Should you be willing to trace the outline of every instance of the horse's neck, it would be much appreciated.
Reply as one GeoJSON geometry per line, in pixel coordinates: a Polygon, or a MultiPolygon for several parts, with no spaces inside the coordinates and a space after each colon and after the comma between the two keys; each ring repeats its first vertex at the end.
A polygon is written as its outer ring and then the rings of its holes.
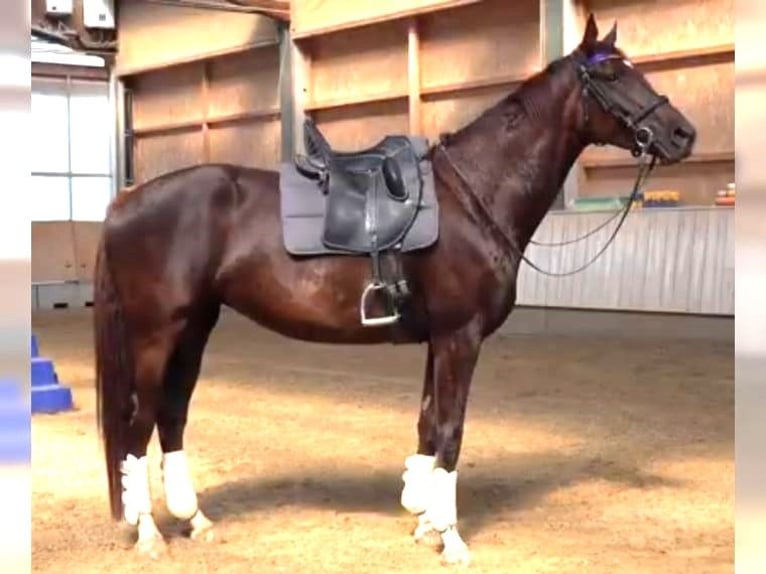
{"type": "Polygon", "coordinates": [[[462,166],[472,188],[490,208],[494,219],[506,232],[513,235],[522,248],[526,245],[552,204],[574,162],[585,147],[577,130],[580,99],[577,77],[571,71],[565,69],[558,72],[558,77],[538,77],[524,85],[510,98],[505,100],[481,116],[471,125],[460,131],[449,147],[450,154],[458,165],[462,166]]]}

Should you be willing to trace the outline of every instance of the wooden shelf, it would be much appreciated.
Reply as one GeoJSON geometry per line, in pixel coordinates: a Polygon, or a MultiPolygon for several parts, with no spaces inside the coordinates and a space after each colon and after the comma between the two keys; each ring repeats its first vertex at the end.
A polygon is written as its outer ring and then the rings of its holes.
{"type": "Polygon", "coordinates": [[[226,123],[242,121],[267,120],[277,118],[281,115],[278,107],[273,109],[241,112],[204,117],[165,123],[152,126],[143,126],[134,128],[133,133],[137,137],[193,129],[202,129],[205,125],[210,126],[226,123]]]}
{"type": "MultiPolygon", "coordinates": [[[[580,165],[585,169],[608,168],[633,167],[637,166],[637,159],[630,157],[621,157],[617,158],[594,158],[590,159],[586,158],[580,160],[580,165]]],[[[734,162],[735,158],[735,152],[702,152],[704,153],[695,154],[684,160],[681,164],[690,163],[734,162]]]]}
{"type": "Polygon", "coordinates": [[[437,84],[429,86],[423,86],[420,93],[425,96],[433,96],[444,95],[457,92],[463,92],[511,85],[523,82],[533,75],[539,72],[539,70],[533,70],[523,73],[507,75],[456,82],[445,84],[437,84]]]}
{"type": "Polygon", "coordinates": [[[699,59],[703,59],[721,57],[731,57],[733,62],[735,51],[735,43],[726,44],[686,50],[671,51],[669,52],[632,57],[629,60],[639,67],[658,64],[678,64],[685,61],[699,59]]]}
{"type": "Polygon", "coordinates": [[[303,107],[307,111],[314,111],[333,108],[348,107],[373,103],[402,100],[408,100],[410,94],[405,90],[393,92],[360,96],[339,98],[335,99],[315,102],[309,102],[303,107]]]}
{"type": "Polygon", "coordinates": [[[271,108],[273,109],[240,112],[228,114],[217,115],[206,119],[206,124],[212,125],[242,121],[265,120],[275,119],[281,116],[281,112],[279,108],[271,108]]]}
{"type": "Polygon", "coordinates": [[[276,48],[280,45],[278,39],[268,39],[270,40],[249,43],[227,49],[198,54],[192,56],[174,59],[166,62],[143,66],[128,68],[115,68],[116,77],[124,78],[141,74],[153,72],[189,64],[200,63],[225,56],[240,54],[245,52],[267,48],[276,48]]]}
{"type": "Polygon", "coordinates": [[[386,22],[414,17],[419,15],[432,13],[467,5],[476,4],[482,0],[454,0],[445,4],[429,5],[422,7],[415,6],[408,9],[377,16],[312,28],[305,28],[301,30],[297,30],[291,25],[291,36],[294,41],[300,41],[345,30],[363,27],[386,22]]]}
{"type": "Polygon", "coordinates": [[[133,136],[144,136],[176,131],[191,130],[201,128],[204,122],[200,119],[181,120],[160,124],[153,126],[148,126],[134,127],[133,132],[133,136]]]}

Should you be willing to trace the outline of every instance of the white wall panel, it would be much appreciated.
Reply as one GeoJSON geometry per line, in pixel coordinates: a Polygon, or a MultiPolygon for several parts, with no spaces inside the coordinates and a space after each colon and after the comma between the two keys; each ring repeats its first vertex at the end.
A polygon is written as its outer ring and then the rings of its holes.
{"type": "MultiPolygon", "coordinates": [[[[519,275],[518,304],[533,306],[693,313],[699,314],[732,315],[734,311],[734,208],[701,208],[647,209],[632,211],[614,242],[596,262],[584,271],[568,277],[558,278],[544,276],[523,263],[519,275]]],[[[616,224],[617,220],[584,241],[560,247],[529,246],[525,255],[542,269],[560,273],[575,269],[590,260],[605,243],[616,224]]],[[[550,212],[541,225],[533,239],[543,242],[560,242],[582,236],[606,220],[610,214],[599,212],[562,212],[550,212]]]]}

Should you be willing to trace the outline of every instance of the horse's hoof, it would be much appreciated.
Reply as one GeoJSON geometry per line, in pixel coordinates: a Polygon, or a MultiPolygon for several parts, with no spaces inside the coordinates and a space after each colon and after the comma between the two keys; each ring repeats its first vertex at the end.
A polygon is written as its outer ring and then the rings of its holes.
{"type": "Polygon", "coordinates": [[[443,550],[441,554],[441,561],[443,565],[451,565],[468,566],[471,561],[471,556],[468,547],[458,533],[454,526],[449,528],[442,534],[443,550]]]}
{"type": "Polygon", "coordinates": [[[161,536],[155,536],[143,540],[139,540],[135,545],[135,550],[139,556],[154,560],[158,560],[162,557],[167,554],[167,544],[161,536]]]}
{"type": "Polygon", "coordinates": [[[206,542],[213,542],[215,538],[213,527],[213,523],[199,510],[190,521],[191,530],[190,537],[192,540],[206,542]]]}
{"type": "Polygon", "coordinates": [[[192,540],[206,543],[210,543],[214,542],[215,538],[215,534],[213,529],[211,524],[211,526],[193,529],[192,529],[190,533],[190,537],[192,540]]]}
{"type": "Polygon", "coordinates": [[[441,554],[441,564],[445,566],[469,566],[471,562],[471,555],[467,546],[463,545],[461,546],[449,547],[445,547],[441,554]]]}
{"type": "Polygon", "coordinates": [[[415,543],[423,546],[436,548],[442,545],[441,537],[435,529],[431,528],[423,528],[417,527],[412,534],[415,543]]]}

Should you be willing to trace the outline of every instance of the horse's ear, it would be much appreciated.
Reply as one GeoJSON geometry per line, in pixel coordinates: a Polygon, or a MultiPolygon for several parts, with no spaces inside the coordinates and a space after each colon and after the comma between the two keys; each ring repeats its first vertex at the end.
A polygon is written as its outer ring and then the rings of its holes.
{"type": "Polygon", "coordinates": [[[587,21],[585,30],[581,44],[584,47],[593,46],[598,40],[598,28],[593,13],[590,13],[587,21]]]}
{"type": "Polygon", "coordinates": [[[617,22],[615,21],[611,29],[608,34],[604,37],[602,41],[606,44],[610,45],[614,47],[616,43],[617,39],[617,22]]]}

